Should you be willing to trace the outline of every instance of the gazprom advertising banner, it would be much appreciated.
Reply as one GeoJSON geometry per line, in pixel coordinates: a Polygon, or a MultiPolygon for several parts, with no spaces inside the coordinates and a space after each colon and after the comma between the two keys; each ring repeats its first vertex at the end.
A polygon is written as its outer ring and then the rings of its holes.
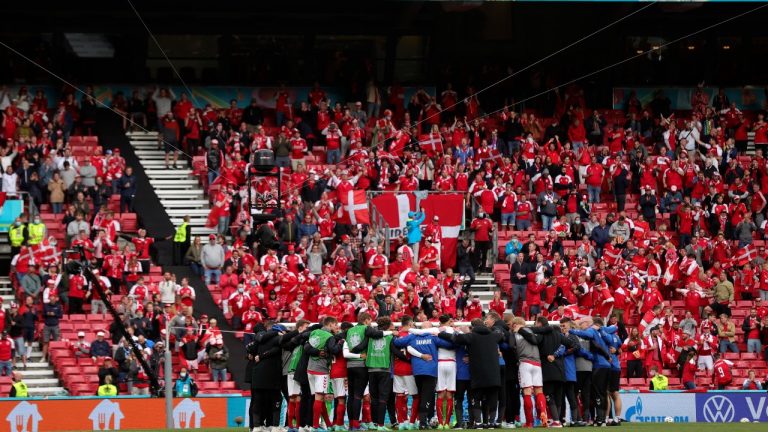
{"type": "Polygon", "coordinates": [[[692,393],[672,392],[643,393],[637,392],[629,392],[627,393],[621,393],[622,404],[624,412],[621,417],[630,422],[648,423],[651,422],[664,422],[666,417],[671,417],[676,422],[681,423],[696,422],[696,395],[692,393]]]}

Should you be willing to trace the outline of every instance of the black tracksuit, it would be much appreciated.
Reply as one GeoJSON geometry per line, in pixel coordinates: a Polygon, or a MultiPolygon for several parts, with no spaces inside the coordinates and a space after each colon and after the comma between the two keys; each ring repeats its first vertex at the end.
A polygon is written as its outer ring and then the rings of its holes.
{"type": "Polygon", "coordinates": [[[488,424],[494,421],[490,416],[494,413],[497,407],[498,395],[501,385],[501,377],[499,371],[499,345],[503,340],[504,335],[500,332],[494,331],[485,326],[475,326],[469,334],[455,334],[441,333],[439,337],[458,345],[463,345],[467,347],[467,352],[471,360],[470,365],[471,384],[473,395],[473,406],[475,422],[482,418],[482,422],[488,424]]]}
{"type": "Polygon", "coordinates": [[[558,420],[561,416],[563,392],[565,381],[565,367],[563,357],[566,351],[558,352],[560,346],[564,346],[566,350],[576,350],[580,346],[571,339],[564,336],[561,332],[559,326],[534,327],[530,330],[541,336],[541,342],[539,345],[539,351],[542,365],[543,389],[552,418],[558,420]],[[554,361],[549,361],[548,356],[555,356],[554,361]]]}

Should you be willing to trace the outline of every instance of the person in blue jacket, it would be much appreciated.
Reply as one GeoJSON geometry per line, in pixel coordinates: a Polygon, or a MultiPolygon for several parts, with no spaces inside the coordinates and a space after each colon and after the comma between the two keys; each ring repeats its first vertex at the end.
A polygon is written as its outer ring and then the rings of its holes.
{"type": "MultiPolygon", "coordinates": [[[[560,327],[564,336],[580,345],[577,350],[564,350],[561,355],[564,361],[565,378],[566,380],[563,395],[565,400],[560,404],[564,408],[567,399],[571,412],[571,426],[586,426],[586,423],[582,421],[576,396],[577,382],[576,356],[584,358],[590,361],[594,361],[594,355],[590,352],[581,347],[579,338],[570,332],[574,324],[570,318],[566,317],[560,320],[560,327]]],[[[565,425],[565,413],[563,409],[560,414],[561,416],[560,422],[565,425]]]]}
{"type": "MultiPolygon", "coordinates": [[[[607,424],[613,424],[620,425],[621,421],[622,403],[619,393],[621,369],[620,360],[620,350],[623,343],[621,339],[618,335],[618,326],[606,326],[601,329],[601,335],[604,341],[609,348],[611,355],[611,364],[608,382],[608,402],[612,405],[613,418],[608,417],[607,424]]],[[[610,416],[611,409],[609,408],[607,412],[608,416],[610,416]]]]}
{"type": "Polygon", "coordinates": [[[519,240],[517,235],[513,234],[511,239],[507,243],[505,247],[505,256],[514,258],[521,252],[523,248],[523,244],[519,240]]]}
{"type": "Polygon", "coordinates": [[[583,329],[578,331],[574,329],[569,332],[577,336],[591,341],[593,349],[601,353],[601,355],[596,355],[593,361],[592,385],[591,398],[596,409],[595,426],[601,426],[605,424],[606,420],[608,383],[611,367],[611,358],[609,352],[609,348],[602,338],[601,329],[603,326],[603,319],[598,317],[592,319],[591,323],[589,318],[582,319],[581,325],[583,329]]]}
{"type": "Polygon", "coordinates": [[[417,264],[419,256],[419,245],[422,239],[421,225],[425,219],[425,214],[422,208],[422,210],[418,212],[408,212],[408,219],[406,223],[407,241],[413,252],[413,262],[417,264]]]}
{"type": "MultiPolygon", "coordinates": [[[[396,348],[406,348],[411,357],[412,372],[418,388],[418,394],[421,395],[419,403],[419,429],[428,428],[430,415],[433,409],[435,390],[437,382],[438,362],[438,347],[452,349],[454,344],[439,338],[433,334],[420,332],[419,334],[412,334],[392,340],[396,348]]],[[[431,322],[423,322],[422,329],[431,328],[431,322]]]]}

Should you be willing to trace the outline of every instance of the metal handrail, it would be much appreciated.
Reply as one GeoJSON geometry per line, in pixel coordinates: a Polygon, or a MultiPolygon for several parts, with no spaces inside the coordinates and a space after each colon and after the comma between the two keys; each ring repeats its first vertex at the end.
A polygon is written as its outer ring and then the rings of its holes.
{"type": "Polygon", "coordinates": [[[35,204],[33,199],[29,193],[25,191],[17,191],[17,196],[22,199],[22,201],[26,200],[28,208],[28,214],[30,218],[34,217],[35,215],[39,214],[39,210],[35,204]],[[26,195],[26,199],[22,198],[26,195]]]}

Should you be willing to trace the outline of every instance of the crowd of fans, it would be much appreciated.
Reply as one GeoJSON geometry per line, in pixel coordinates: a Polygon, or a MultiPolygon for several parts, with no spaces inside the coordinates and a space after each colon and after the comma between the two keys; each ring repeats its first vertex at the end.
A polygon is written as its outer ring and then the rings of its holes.
{"type": "MultiPolygon", "coordinates": [[[[623,113],[587,109],[581,90],[574,85],[561,93],[552,119],[510,108],[486,117],[472,88],[460,95],[449,86],[436,96],[420,89],[406,101],[402,87],[390,87],[381,110],[374,106],[384,98],[346,104],[330,100],[318,84],[304,101],[292,101],[284,88],[275,93],[276,111],[265,111],[254,101],[244,108],[234,99],[228,109],[196,108],[188,98],[163,88],[114,99],[112,107],[126,116],[124,128],[148,127],[160,131],[168,168],[177,167],[178,156],[200,157],[207,173],[202,177],[213,204],[209,223],[219,230],[206,241],[192,237],[187,224],[173,236],[176,263],[186,262],[209,286],[221,291],[220,305],[255,354],[272,322],[358,322],[361,318],[440,323],[441,317],[470,322],[494,312],[502,323],[507,310],[526,319],[603,321],[624,342],[614,348],[626,363],[625,377],[657,377],[669,369],[689,387],[692,367],[714,373],[717,353],[738,352],[740,344],[763,357],[768,337],[768,270],[764,245],[767,175],[763,151],[768,141],[768,130],[763,113],[742,112],[721,93],[710,102],[702,89],[694,93],[692,113],[673,112],[662,94],[645,106],[632,94],[623,113]],[[456,191],[466,193],[468,221],[454,269],[441,264],[434,251],[442,236],[436,221],[422,226],[423,239],[414,244],[403,236],[391,246],[370,226],[344,223],[338,197],[351,190],[416,191],[456,191]],[[253,224],[248,192],[275,193],[275,178],[249,176],[251,156],[261,149],[271,149],[283,174],[282,200],[272,222],[253,224]],[[503,239],[510,277],[486,307],[470,289],[475,273],[495,266],[488,253],[493,230],[503,239]],[[751,314],[735,324],[731,313],[743,301],[752,306],[751,314]],[[746,156],[747,132],[754,132],[755,156],[746,156]]],[[[204,361],[220,372],[227,364],[217,324],[192,316],[195,289],[166,272],[161,282],[147,282],[153,241],[142,229],[134,236],[123,234],[108,203],[112,194],[120,194],[121,211],[130,211],[137,181],[118,153],[90,155],[79,164],[66,145],[75,125],[86,129],[93,116],[91,98],[65,97],[54,113],[35,114],[49,102],[29,96],[3,96],[3,189],[9,196],[23,191],[64,214],[67,246],[83,246],[85,257],[101,270],[102,286],[123,297],[118,306],[133,338],[142,338],[148,359],[157,358],[157,342],[170,324],[175,345],[191,373],[204,361]]],[[[13,268],[23,306],[7,313],[17,352],[33,340],[35,320],[45,320],[43,341],[58,337],[54,329],[63,312],[78,313],[89,298],[95,311],[103,307],[82,275],[59,275],[56,258],[39,258],[28,250],[49,240],[38,219],[21,217],[15,227],[22,230],[13,268]]],[[[121,345],[119,332],[110,331],[121,381],[130,373],[138,383],[146,373],[121,345]]],[[[595,402],[582,382],[574,393],[595,402]]]]}
{"type": "MultiPolygon", "coordinates": [[[[196,373],[200,363],[204,363],[214,381],[230,380],[227,368],[229,354],[215,320],[191,316],[195,292],[186,279],[178,281],[167,272],[158,283],[146,284],[155,252],[153,244],[166,238],[147,237],[146,231],[124,232],[119,219],[122,214],[133,211],[132,203],[136,192],[136,177],[118,149],[103,152],[97,143],[80,152],[72,144],[75,134],[88,134],[95,123],[97,105],[89,95],[79,100],[69,93],[53,109],[41,90],[33,98],[23,86],[16,95],[11,95],[4,86],[0,91],[0,109],[2,113],[2,191],[7,199],[28,197],[34,205],[16,219],[8,231],[12,249],[11,276],[18,300],[0,308],[0,362],[3,374],[10,375],[16,364],[22,369],[27,369],[33,341],[40,341],[43,353],[40,362],[50,361],[49,343],[62,340],[61,323],[74,313],[106,316],[108,311],[94,284],[82,274],[66,272],[62,262],[73,259],[89,261],[108,301],[118,310],[120,321],[98,329],[82,324],[94,339],[86,341],[86,331],[80,331],[68,343],[75,359],[89,359],[99,365],[99,394],[112,395],[118,384],[125,384],[130,394],[149,394],[149,375],[125,339],[133,338],[153,373],[162,373],[165,333],[170,328],[174,352],[181,364],[196,373]]],[[[193,386],[177,384],[177,393],[189,395],[193,386]]],[[[184,376],[179,381],[186,382],[192,378],[184,376]]]]}

